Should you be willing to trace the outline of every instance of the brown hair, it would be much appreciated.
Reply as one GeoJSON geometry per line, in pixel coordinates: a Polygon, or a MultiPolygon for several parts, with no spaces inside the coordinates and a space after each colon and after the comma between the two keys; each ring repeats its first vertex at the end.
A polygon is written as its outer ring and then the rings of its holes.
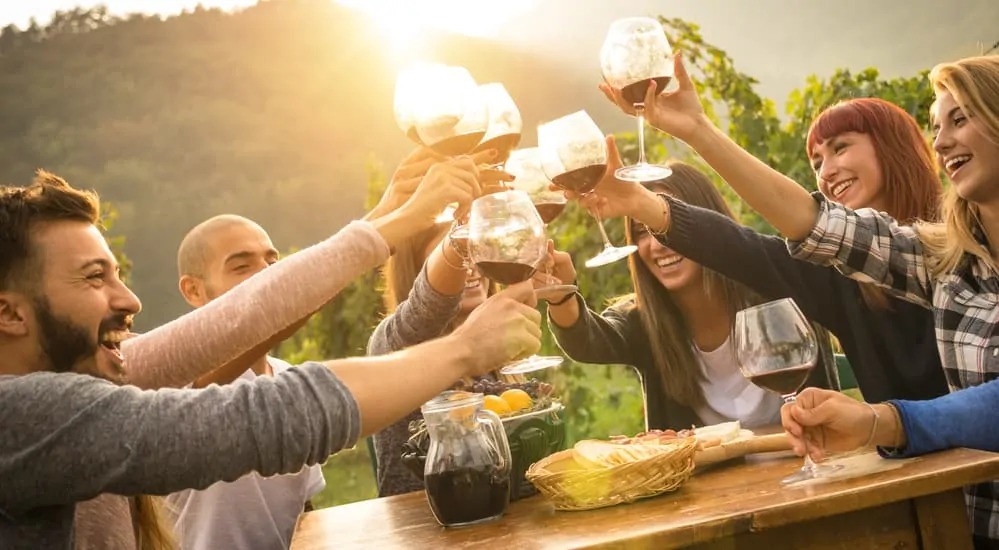
{"type": "MultiPolygon", "coordinates": [[[[910,224],[920,221],[938,221],[942,184],[932,149],[914,118],[895,104],[878,98],[858,98],[843,101],[824,110],[812,123],[806,139],[806,153],[810,159],[817,145],[840,134],[854,132],[865,134],[871,139],[883,179],[887,213],[901,223],[910,224]]],[[[884,291],[872,284],[860,283],[861,295],[866,305],[873,310],[884,310],[890,307],[884,291]]]]}
{"type": "Polygon", "coordinates": [[[27,273],[37,273],[42,266],[35,265],[37,260],[32,241],[32,235],[40,225],[57,221],[78,221],[98,225],[100,214],[99,197],[93,192],[74,189],[64,179],[40,169],[28,187],[0,187],[0,291],[22,289],[38,278],[27,273]]]}
{"type": "MultiPolygon", "coordinates": [[[[937,65],[930,73],[930,80],[938,94],[945,91],[950,93],[973,125],[993,143],[999,144],[999,54],[966,58],[955,62],[937,65]]],[[[996,265],[989,254],[979,243],[973,232],[980,226],[977,205],[959,196],[952,185],[945,196],[942,208],[942,223],[922,223],[917,225],[918,233],[926,248],[926,252],[933,275],[938,277],[954,271],[960,264],[966,254],[974,255],[995,269],[996,265]]]]}
{"type": "MultiPolygon", "coordinates": [[[[671,297],[669,292],[648,269],[637,255],[633,253],[628,260],[635,293],[621,298],[621,302],[634,299],[644,331],[648,339],[653,360],[667,394],[677,402],[693,408],[702,405],[705,399],[699,382],[702,377],[700,365],[692,346],[692,336],[682,313],[671,297]]],[[[679,162],[671,162],[672,175],[664,180],[647,184],[648,188],[661,188],[683,202],[708,209],[734,219],[733,214],[717,189],[707,176],[692,166],[679,162]]],[[[761,302],[761,298],[745,286],[703,266],[703,288],[706,293],[719,293],[727,306],[733,322],[737,311],[761,302]]],[[[627,241],[634,244],[637,234],[629,218],[625,224],[627,241]]]]}

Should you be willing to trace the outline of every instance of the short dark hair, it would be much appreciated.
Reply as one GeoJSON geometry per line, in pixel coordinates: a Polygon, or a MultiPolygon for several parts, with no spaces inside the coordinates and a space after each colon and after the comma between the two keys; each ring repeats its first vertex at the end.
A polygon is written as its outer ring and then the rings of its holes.
{"type": "Polygon", "coordinates": [[[78,221],[97,225],[100,218],[100,204],[98,195],[91,191],[74,189],[64,179],[40,169],[28,187],[0,187],[0,291],[23,289],[36,259],[32,238],[39,225],[57,221],[78,221]]]}

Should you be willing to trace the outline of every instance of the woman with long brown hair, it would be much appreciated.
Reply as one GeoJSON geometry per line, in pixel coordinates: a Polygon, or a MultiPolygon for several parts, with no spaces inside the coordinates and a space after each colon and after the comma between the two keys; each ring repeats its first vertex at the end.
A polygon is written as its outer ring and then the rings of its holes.
{"type": "MultiPolygon", "coordinates": [[[[679,429],[736,420],[749,427],[777,424],[782,399],[751,384],[741,375],[731,336],[736,311],[763,301],[760,297],[741,284],[703,266],[658,243],[643,224],[629,219],[626,223],[627,241],[638,246],[638,252],[628,259],[635,292],[599,314],[589,309],[579,295],[549,302],[550,323],[562,349],[574,360],[591,363],[632,365],[641,375],[645,398],[647,429],[679,429]]],[[[719,192],[705,175],[687,164],[672,163],[673,176],[650,185],[652,191],[667,193],[731,219],[732,214],[719,192]]],[[[822,330],[819,341],[824,344],[819,366],[814,371],[807,385],[831,386],[827,374],[833,367],[827,334],[822,330]]],[[[575,272],[568,254],[557,253],[553,275],[564,281],[575,280],[575,272]]]]}

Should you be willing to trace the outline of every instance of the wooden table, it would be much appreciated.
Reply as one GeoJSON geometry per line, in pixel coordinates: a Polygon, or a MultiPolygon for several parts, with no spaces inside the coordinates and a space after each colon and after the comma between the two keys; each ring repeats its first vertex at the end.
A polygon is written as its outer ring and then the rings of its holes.
{"type": "Polygon", "coordinates": [[[896,469],[808,487],[782,488],[778,481],[801,466],[801,459],[787,453],[774,453],[738,460],[695,475],[676,492],[630,504],[582,512],[557,512],[540,496],[512,503],[504,517],[491,523],[456,529],[445,529],[436,524],[422,492],[349,504],[301,515],[291,550],[314,550],[330,548],[488,548],[493,549],[606,547],[652,549],[691,547],[698,549],[813,548],[971,549],[971,544],[961,486],[999,478],[999,454],[965,449],[955,449],[922,457],[896,469]]]}

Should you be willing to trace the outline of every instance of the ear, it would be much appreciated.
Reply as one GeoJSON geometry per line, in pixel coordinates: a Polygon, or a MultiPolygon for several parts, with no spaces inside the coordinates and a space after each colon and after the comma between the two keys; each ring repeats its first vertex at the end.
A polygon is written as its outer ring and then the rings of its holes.
{"type": "Polygon", "coordinates": [[[11,336],[17,336],[22,337],[28,335],[30,321],[33,317],[33,311],[29,302],[23,295],[11,292],[2,292],[0,295],[0,334],[11,336]]]}
{"type": "Polygon", "coordinates": [[[190,306],[197,308],[201,307],[208,302],[203,283],[199,278],[194,277],[187,275],[182,275],[179,281],[179,288],[181,293],[190,306]]]}

